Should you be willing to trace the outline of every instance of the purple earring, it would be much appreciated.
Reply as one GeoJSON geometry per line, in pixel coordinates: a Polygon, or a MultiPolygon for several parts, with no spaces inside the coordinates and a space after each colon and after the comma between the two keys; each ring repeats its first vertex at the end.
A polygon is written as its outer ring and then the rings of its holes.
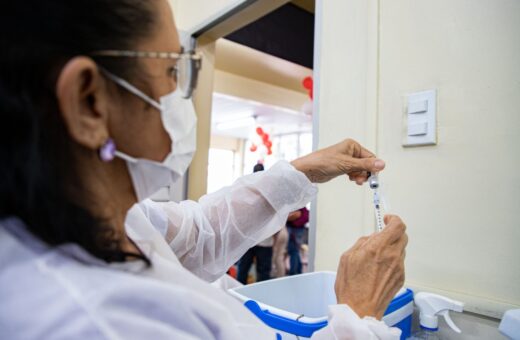
{"type": "Polygon", "coordinates": [[[109,162],[113,160],[115,156],[116,147],[114,141],[110,138],[108,138],[106,142],[100,147],[99,151],[99,155],[100,159],[104,162],[109,162]]]}

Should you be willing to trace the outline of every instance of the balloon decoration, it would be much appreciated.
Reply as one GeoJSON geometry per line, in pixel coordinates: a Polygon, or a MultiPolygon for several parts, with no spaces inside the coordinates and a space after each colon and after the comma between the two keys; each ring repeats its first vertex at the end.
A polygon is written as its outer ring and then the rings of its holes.
{"type": "Polygon", "coordinates": [[[259,151],[262,157],[263,152],[264,152],[268,155],[272,155],[272,142],[270,138],[270,135],[264,131],[261,127],[257,127],[256,130],[256,134],[258,137],[253,139],[254,140],[250,148],[250,151],[254,153],[255,152],[259,151]],[[264,148],[259,149],[262,145],[264,148]]]}
{"type": "Polygon", "coordinates": [[[313,100],[313,78],[310,76],[306,77],[305,77],[302,82],[304,88],[307,89],[310,99],[313,100]]]}
{"type": "Polygon", "coordinates": [[[313,78],[310,76],[303,78],[302,84],[304,88],[308,91],[309,99],[302,105],[301,112],[308,116],[312,116],[313,110],[313,78]]]}

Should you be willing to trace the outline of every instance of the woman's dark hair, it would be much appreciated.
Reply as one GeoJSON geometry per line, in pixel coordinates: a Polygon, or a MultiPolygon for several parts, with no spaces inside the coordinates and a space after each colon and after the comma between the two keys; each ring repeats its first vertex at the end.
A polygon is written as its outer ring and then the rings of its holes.
{"type": "MultiPolygon", "coordinates": [[[[121,249],[121,235],[117,236],[112,226],[102,218],[93,214],[85,207],[90,195],[80,180],[74,154],[79,146],[70,138],[59,110],[55,89],[58,76],[65,63],[73,57],[107,49],[135,49],[137,43],[151,35],[155,20],[154,1],[127,0],[25,0],[3,2],[0,23],[1,49],[0,58],[0,219],[14,216],[20,218],[34,235],[52,246],[68,243],[76,243],[95,256],[106,261],[124,261],[127,255],[121,249]]],[[[111,60],[97,60],[103,67],[121,76],[132,79],[131,70],[136,69],[137,62],[120,58],[111,60]]]]}
{"type": "Polygon", "coordinates": [[[255,173],[260,171],[264,171],[264,165],[260,163],[258,163],[254,166],[253,171],[255,173]]]}

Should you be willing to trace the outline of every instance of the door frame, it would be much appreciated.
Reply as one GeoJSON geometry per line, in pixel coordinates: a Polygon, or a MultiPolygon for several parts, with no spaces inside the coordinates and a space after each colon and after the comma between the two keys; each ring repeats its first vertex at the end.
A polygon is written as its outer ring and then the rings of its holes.
{"type": "MultiPolygon", "coordinates": [[[[290,2],[290,0],[273,0],[269,1],[255,0],[244,0],[232,4],[193,27],[187,29],[186,33],[190,40],[188,44],[203,54],[204,60],[199,79],[198,86],[193,98],[199,120],[197,140],[198,150],[186,179],[187,185],[186,198],[193,200],[197,200],[206,193],[207,185],[207,173],[208,155],[210,144],[211,106],[213,89],[215,54],[215,41],[251,23],[282,6],[290,2]]],[[[317,150],[319,145],[319,72],[321,43],[321,26],[322,0],[316,0],[314,43],[314,63],[313,67],[314,87],[313,118],[313,150],[317,150]]],[[[308,271],[315,271],[316,241],[317,217],[317,198],[311,202],[311,209],[309,225],[309,240],[308,271]]]]}

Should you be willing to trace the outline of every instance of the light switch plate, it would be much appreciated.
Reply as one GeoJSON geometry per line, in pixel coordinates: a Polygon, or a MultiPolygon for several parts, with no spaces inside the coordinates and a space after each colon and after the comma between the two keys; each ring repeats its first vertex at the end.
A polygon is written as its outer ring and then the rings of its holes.
{"type": "Polygon", "coordinates": [[[413,93],[406,96],[404,112],[405,113],[404,117],[403,146],[410,146],[433,145],[437,144],[436,117],[436,90],[430,90],[426,91],[413,93]]]}

